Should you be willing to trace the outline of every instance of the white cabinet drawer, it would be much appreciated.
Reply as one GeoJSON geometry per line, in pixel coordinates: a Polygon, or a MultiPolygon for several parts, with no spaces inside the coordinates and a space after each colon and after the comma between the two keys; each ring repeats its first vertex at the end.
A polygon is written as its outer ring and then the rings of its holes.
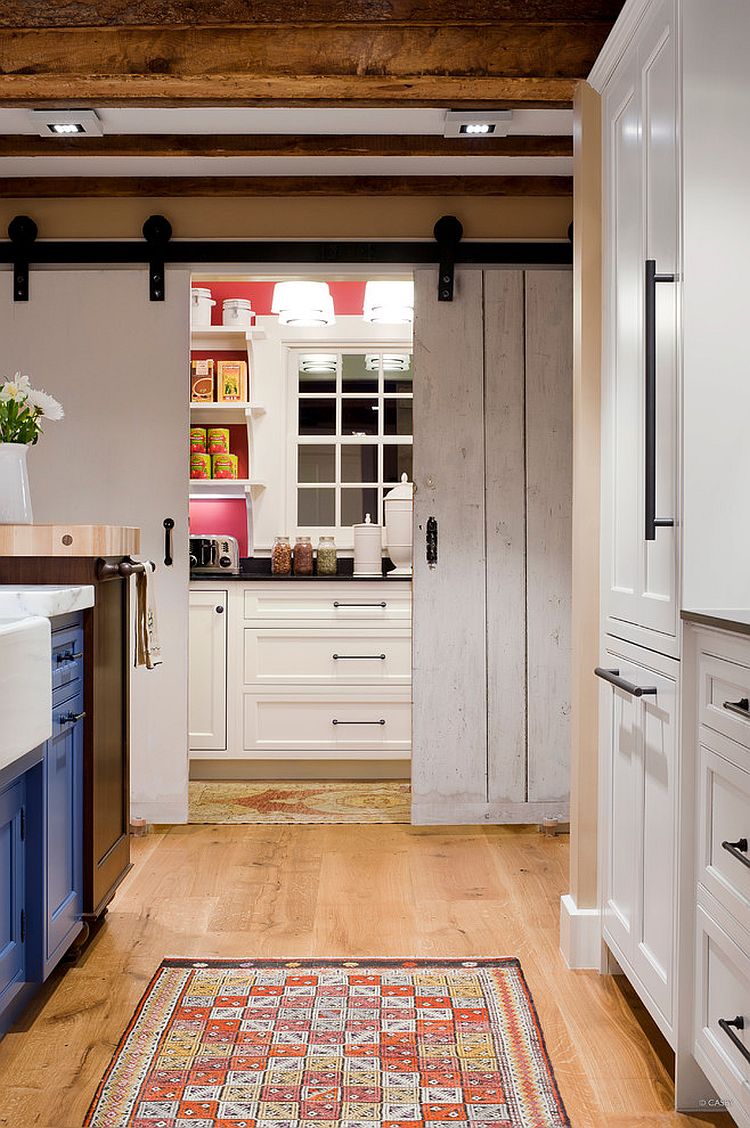
{"type": "Polygon", "coordinates": [[[244,618],[256,622],[292,622],[299,627],[306,621],[317,622],[324,620],[334,623],[342,622],[399,620],[409,622],[411,617],[411,586],[402,582],[375,581],[370,583],[360,581],[338,584],[328,582],[268,581],[246,588],[244,595],[244,618]]]}
{"type": "Polygon", "coordinates": [[[699,655],[699,719],[701,723],[750,749],[750,711],[747,707],[750,697],[750,638],[746,641],[735,637],[718,637],[722,651],[727,651],[729,656],[709,652],[708,645],[713,651],[712,636],[706,633],[701,639],[701,649],[699,655]]]}
{"type": "Polygon", "coordinates": [[[738,1017],[745,1023],[745,1029],[730,1028],[734,1036],[750,1053],[750,962],[744,941],[741,946],[730,936],[720,910],[711,912],[710,900],[698,903],[696,925],[694,1056],[723,1101],[727,1102],[733,1117],[739,1125],[750,1125],[750,1064],[725,1028],[720,1027],[720,1020],[732,1022],[738,1017]]]}
{"type": "Polygon", "coordinates": [[[716,750],[701,740],[699,747],[699,839],[700,847],[698,879],[728,911],[732,913],[745,928],[750,927],[750,871],[748,845],[750,837],[750,772],[718,752],[732,752],[732,745],[713,734],[710,742],[716,745],[716,750]]]}
{"type": "Polygon", "coordinates": [[[295,750],[295,758],[326,756],[348,758],[361,754],[370,759],[404,758],[408,756],[411,742],[411,702],[408,695],[344,691],[339,688],[332,694],[246,693],[243,697],[244,750],[259,756],[295,750]]]}
{"type": "Polygon", "coordinates": [[[246,627],[244,631],[244,685],[259,686],[268,684],[311,685],[357,684],[400,685],[409,686],[411,679],[411,637],[409,629],[344,631],[335,629],[315,628],[294,629],[246,627]]]}

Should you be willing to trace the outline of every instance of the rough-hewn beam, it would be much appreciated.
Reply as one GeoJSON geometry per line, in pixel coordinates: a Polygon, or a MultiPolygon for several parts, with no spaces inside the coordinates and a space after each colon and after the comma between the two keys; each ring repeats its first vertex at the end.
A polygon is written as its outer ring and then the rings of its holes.
{"type": "Polygon", "coordinates": [[[576,80],[586,77],[607,33],[608,24],[587,21],[566,24],[503,21],[485,24],[429,27],[401,24],[274,26],[231,28],[110,28],[9,31],[0,38],[0,102],[131,103],[138,100],[155,104],[407,104],[462,105],[478,103],[570,104],[576,80]]]}
{"type": "Polygon", "coordinates": [[[508,176],[298,177],[40,177],[0,179],[0,198],[149,197],[209,197],[343,196],[360,195],[378,197],[393,196],[572,196],[572,178],[540,176],[508,176]]]}
{"type": "Polygon", "coordinates": [[[26,135],[0,135],[0,157],[54,157],[58,156],[121,157],[245,157],[274,156],[338,157],[457,156],[572,156],[573,142],[570,136],[532,136],[520,135],[494,138],[445,138],[434,135],[227,135],[140,135],[135,134],[98,137],[42,137],[26,135]]]}
{"type": "Polygon", "coordinates": [[[593,20],[613,23],[619,13],[624,0],[511,0],[350,0],[189,0],[94,0],[4,0],[0,13],[0,27],[42,27],[164,25],[219,25],[223,24],[388,22],[463,23],[516,19],[539,21],[593,20]]]}

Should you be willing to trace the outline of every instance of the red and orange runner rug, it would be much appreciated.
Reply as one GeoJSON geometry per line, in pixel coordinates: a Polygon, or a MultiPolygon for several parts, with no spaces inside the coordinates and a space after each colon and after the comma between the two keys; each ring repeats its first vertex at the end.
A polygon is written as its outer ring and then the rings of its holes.
{"type": "Polygon", "coordinates": [[[165,959],[151,982],[100,1085],[85,1122],[86,1128],[421,1128],[441,1121],[466,1122],[466,1128],[570,1128],[532,999],[518,960],[204,960],[165,959]]]}

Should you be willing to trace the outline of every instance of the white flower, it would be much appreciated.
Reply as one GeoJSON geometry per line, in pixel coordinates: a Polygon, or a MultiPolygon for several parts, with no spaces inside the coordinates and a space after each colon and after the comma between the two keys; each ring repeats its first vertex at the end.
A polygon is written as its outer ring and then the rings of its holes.
{"type": "Polygon", "coordinates": [[[27,401],[38,409],[42,416],[53,421],[58,421],[64,419],[64,412],[61,404],[43,390],[38,390],[29,388],[27,394],[27,401]]]}
{"type": "Polygon", "coordinates": [[[0,387],[0,402],[5,402],[14,401],[22,404],[28,397],[28,393],[30,389],[30,378],[17,372],[12,380],[6,380],[0,387]]]}

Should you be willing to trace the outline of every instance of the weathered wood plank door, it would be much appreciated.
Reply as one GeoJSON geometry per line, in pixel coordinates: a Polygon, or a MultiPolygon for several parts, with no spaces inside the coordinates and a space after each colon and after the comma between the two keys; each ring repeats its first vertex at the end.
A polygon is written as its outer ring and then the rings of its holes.
{"type": "Polygon", "coordinates": [[[570,616],[570,527],[572,436],[572,277],[567,270],[463,270],[458,272],[454,303],[437,303],[435,272],[424,270],[416,275],[414,447],[415,519],[413,692],[414,698],[412,783],[414,823],[524,822],[568,815],[570,616]],[[438,560],[432,568],[426,558],[426,537],[429,518],[437,520],[438,560]]]}

